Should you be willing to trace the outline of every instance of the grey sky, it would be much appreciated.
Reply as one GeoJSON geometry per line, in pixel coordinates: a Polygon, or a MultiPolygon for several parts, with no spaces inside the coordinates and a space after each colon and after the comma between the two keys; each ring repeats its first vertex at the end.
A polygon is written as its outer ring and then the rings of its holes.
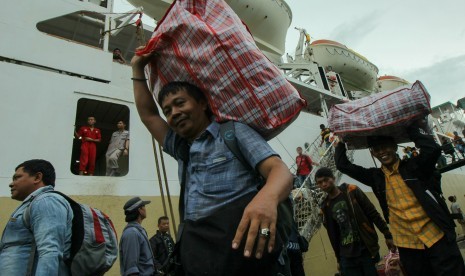
{"type": "Polygon", "coordinates": [[[286,52],[293,53],[298,39],[298,34],[294,27],[305,28],[313,39],[328,39],[340,42],[364,56],[380,68],[380,75],[394,75],[412,82],[418,79],[424,83],[432,97],[432,106],[437,105],[449,100],[455,104],[459,98],[465,97],[465,22],[463,14],[465,7],[465,1],[461,0],[447,1],[422,1],[418,0],[400,1],[376,1],[364,0],[350,1],[334,0],[329,2],[320,0],[305,1],[301,0],[286,0],[293,12],[293,19],[287,35],[286,46],[286,52]]]}

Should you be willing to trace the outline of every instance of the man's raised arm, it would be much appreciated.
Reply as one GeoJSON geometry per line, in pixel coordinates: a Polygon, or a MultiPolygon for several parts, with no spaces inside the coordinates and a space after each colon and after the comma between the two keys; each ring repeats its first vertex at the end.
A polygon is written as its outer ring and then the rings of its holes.
{"type": "MultiPolygon", "coordinates": [[[[168,131],[169,127],[164,119],[160,115],[158,108],[148,87],[144,69],[147,64],[155,57],[155,53],[151,53],[146,55],[138,56],[136,55],[132,58],[131,63],[133,74],[133,78],[132,76],[135,101],[138,112],[141,120],[154,138],[163,146],[164,139],[168,131]]],[[[143,47],[136,49],[138,50],[143,47]]]]}

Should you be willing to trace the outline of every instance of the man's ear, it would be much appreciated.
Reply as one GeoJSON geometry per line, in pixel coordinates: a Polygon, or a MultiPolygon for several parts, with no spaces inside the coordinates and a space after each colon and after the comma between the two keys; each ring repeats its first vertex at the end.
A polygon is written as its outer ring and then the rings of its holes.
{"type": "Polygon", "coordinates": [[[41,172],[37,172],[39,173],[36,173],[34,181],[34,184],[38,184],[42,182],[43,178],[43,173],[41,172]]]}

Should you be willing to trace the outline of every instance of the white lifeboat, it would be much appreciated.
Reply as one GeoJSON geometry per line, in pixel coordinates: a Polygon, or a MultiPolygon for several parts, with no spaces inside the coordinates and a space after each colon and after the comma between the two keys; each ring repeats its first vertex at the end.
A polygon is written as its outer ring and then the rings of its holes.
{"type": "Polygon", "coordinates": [[[350,49],[344,45],[335,41],[327,40],[316,40],[308,46],[311,57],[310,58],[325,68],[331,65],[332,71],[333,71],[339,74],[346,90],[353,91],[363,91],[372,92],[374,89],[378,72],[378,68],[364,57],[356,52],[350,49]]]}
{"type": "MultiPolygon", "coordinates": [[[[276,62],[280,61],[285,52],[285,42],[286,34],[292,20],[292,13],[290,8],[284,0],[276,0],[272,1],[266,0],[225,0],[248,27],[252,34],[258,46],[262,51],[271,61],[276,62]]],[[[127,0],[134,6],[144,8],[144,13],[158,21],[161,20],[166,11],[173,1],[171,0],[127,0]]]]}
{"type": "Polygon", "coordinates": [[[409,85],[410,83],[404,79],[394,76],[389,75],[385,75],[378,78],[377,83],[377,91],[379,92],[393,90],[399,87],[406,86],[404,85],[409,85]]]}

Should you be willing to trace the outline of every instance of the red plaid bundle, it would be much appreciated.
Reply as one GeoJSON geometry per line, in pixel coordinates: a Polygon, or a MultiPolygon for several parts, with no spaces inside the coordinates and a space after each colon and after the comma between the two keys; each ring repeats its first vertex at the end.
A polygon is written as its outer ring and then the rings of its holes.
{"type": "Polygon", "coordinates": [[[410,141],[404,127],[411,121],[425,116],[431,112],[430,103],[430,97],[426,89],[420,81],[416,81],[411,87],[403,87],[395,90],[378,93],[361,99],[346,103],[333,106],[330,111],[329,120],[329,128],[335,133],[342,137],[345,142],[347,142],[350,148],[367,148],[366,140],[366,136],[382,135],[395,137],[397,143],[402,143],[410,141]]]}
{"type": "Polygon", "coordinates": [[[203,90],[208,98],[210,107],[218,122],[230,120],[239,121],[247,124],[259,132],[265,139],[270,139],[278,134],[296,118],[302,107],[306,104],[295,89],[285,78],[282,74],[261,52],[257,47],[246,27],[230,7],[223,0],[177,0],[171,6],[155,30],[150,41],[145,49],[136,53],[140,55],[154,51],[159,54],[150,64],[150,79],[155,97],[165,83],[173,81],[186,81],[194,84],[203,90]]]}

